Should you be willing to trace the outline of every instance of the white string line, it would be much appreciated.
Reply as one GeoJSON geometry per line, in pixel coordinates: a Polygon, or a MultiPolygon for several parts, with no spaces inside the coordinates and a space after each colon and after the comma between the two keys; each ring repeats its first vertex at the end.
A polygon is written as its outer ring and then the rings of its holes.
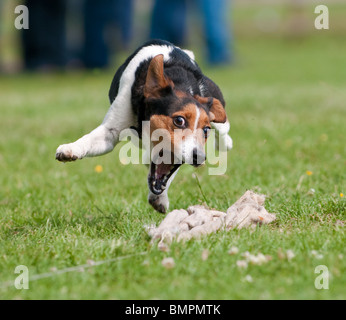
{"type": "MultiPolygon", "coordinates": [[[[36,274],[32,276],[29,276],[29,282],[39,280],[45,278],[49,278],[58,275],[66,273],[78,271],[79,272],[83,272],[84,270],[85,269],[105,264],[122,260],[133,257],[135,256],[148,254],[148,252],[139,252],[141,253],[137,253],[118,257],[111,259],[99,261],[91,261],[90,259],[89,263],[66,268],[50,272],[40,274],[36,274]]],[[[10,280],[4,282],[0,284],[0,288],[5,288],[14,285],[14,280],[10,280]]]]}

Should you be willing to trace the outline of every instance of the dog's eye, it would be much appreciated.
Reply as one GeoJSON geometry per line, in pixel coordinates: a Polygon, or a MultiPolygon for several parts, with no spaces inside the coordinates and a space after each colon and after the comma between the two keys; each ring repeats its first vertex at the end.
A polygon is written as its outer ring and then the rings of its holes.
{"type": "Polygon", "coordinates": [[[180,128],[184,127],[186,122],[184,118],[182,116],[178,116],[174,118],[173,121],[174,125],[180,128]]]}
{"type": "Polygon", "coordinates": [[[210,133],[211,128],[207,126],[203,128],[203,133],[204,131],[205,138],[208,138],[210,133]]]}

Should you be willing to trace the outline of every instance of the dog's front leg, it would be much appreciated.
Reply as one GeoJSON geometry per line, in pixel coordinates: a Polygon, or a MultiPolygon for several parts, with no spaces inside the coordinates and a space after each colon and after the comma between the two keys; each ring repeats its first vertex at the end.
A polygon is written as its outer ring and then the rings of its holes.
{"type": "Polygon", "coordinates": [[[76,141],[72,143],[60,145],[56,151],[56,159],[63,162],[75,161],[75,160],[84,158],[85,157],[91,157],[101,155],[112,151],[117,142],[118,142],[119,134],[116,129],[108,129],[105,125],[101,125],[95,129],[88,134],[85,135],[76,141]]]}
{"type": "Polygon", "coordinates": [[[56,159],[63,162],[73,161],[87,157],[93,157],[105,154],[113,150],[115,146],[119,141],[119,136],[121,131],[136,124],[135,116],[132,111],[131,105],[128,98],[126,103],[120,99],[115,99],[104,119],[102,124],[88,134],[85,135],[73,143],[65,144],[59,146],[56,151],[56,159]]]}
{"type": "Polygon", "coordinates": [[[176,175],[179,170],[179,167],[172,175],[169,179],[166,185],[166,188],[161,194],[157,195],[155,194],[149,189],[148,201],[155,210],[161,213],[165,213],[167,212],[169,207],[168,190],[171,183],[174,179],[176,175]]]}

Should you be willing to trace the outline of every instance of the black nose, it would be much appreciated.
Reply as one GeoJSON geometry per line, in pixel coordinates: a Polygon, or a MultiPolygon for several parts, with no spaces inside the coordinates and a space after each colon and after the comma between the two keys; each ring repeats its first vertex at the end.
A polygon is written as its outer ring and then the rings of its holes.
{"type": "Polygon", "coordinates": [[[204,163],[205,159],[206,161],[206,156],[204,152],[199,150],[196,147],[193,151],[193,166],[199,166],[204,163]]]}

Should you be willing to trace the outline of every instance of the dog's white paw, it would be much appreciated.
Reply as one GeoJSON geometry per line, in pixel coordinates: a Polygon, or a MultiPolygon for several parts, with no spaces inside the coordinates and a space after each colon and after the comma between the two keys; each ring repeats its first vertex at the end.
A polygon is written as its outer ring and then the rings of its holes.
{"type": "Polygon", "coordinates": [[[69,162],[74,161],[78,159],[82,159],[82,154],[80,149],[75,146],[71,143],[72,144],[67,144],[61,145],[57,148],[56,153],[56,160],[63,162],[69,162]]]}

